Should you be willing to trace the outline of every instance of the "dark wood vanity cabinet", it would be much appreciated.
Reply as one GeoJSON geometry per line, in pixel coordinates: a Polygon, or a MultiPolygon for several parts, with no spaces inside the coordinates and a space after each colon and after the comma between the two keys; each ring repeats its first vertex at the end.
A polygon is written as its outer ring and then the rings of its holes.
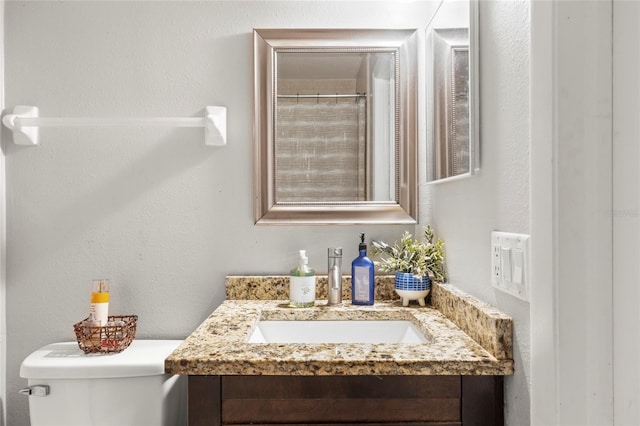
{"type": "Polygon", "coordinates": [[[503,425],[503,376],[189,376],[189,426],[238,425],[354,425],[358,424],[375,425],[480,425],[484,426],[503,425]]]}

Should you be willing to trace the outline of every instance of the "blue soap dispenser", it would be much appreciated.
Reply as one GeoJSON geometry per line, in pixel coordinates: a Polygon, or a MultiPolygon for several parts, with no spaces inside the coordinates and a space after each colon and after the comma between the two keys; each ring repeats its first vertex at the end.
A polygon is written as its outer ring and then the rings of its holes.
{"type": "Polygon", "coordinates": [[[361,241],[359,245],[359,255],[352,263],[352,304],[357,305],[374,305],[374,263],[367,256],[367,246],[365,242],[365,235],[363,232],[360,236],[361,241]]]}

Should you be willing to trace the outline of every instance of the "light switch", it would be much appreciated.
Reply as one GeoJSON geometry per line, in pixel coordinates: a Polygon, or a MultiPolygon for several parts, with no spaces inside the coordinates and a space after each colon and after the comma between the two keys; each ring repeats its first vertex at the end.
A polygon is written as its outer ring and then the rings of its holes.
{"type": "Polygon", "coordinates": [[[497,289],[526,301],[529,301],[529,280],[527,279],[528,269],[528,244],[529,236],[527,235],[493,231],[491,234],[491,258],[492,286],[497,289]]]}
{"type": "Polygon", "coordinates": [[[511,253],[511,249],[507,247],[501,247],[501,261],[502,281],[512,282],[512,276],[511,253]]]}
{"type": "Polygon", "coordinates": [[[523,249],[515,249],[513,252],[513,273],[512,282],[516,284],[523,284],[523,249]]]}

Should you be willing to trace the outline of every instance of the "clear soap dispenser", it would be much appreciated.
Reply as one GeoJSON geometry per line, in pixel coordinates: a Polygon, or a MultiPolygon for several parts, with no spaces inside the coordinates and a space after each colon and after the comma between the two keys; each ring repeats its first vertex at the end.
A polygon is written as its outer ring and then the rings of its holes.
{"type": "Polygon", "coordinates": [[[308,260],[305,250],[299,250],[298,266],[290,271],[290,307],[311,307],[315,305],[316,283],[316,276],[314,270],[308,266],[308,260]]]}
{"type": "Polygon", "coordinates": [[[363,232],[360,236],[361,241],[359,245],[359,255],[352,263],[352,304],[357,305],[374,305],[374,263],[367,256],[367,246],[365,242],[365,235],[363,232]]]}

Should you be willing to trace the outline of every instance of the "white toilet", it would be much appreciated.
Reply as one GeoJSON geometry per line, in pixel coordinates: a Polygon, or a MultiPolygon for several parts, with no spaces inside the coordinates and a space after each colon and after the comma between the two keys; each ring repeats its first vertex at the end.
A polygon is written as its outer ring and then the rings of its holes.
{"type": "Polygon", "coordinates": [[[57,425],[62,426],[169,426],[187,425],[187,377],[164,374],[164,359],[182,342],[177,340],[134,340],[129,347],[120,353],[114,354],[85,355],[75,342],[54,343],[37,350],[28,356],[21,365],[20,376],[28,380],[28,386],[20,392],[28,395],[31,426],[57,425]]]}

